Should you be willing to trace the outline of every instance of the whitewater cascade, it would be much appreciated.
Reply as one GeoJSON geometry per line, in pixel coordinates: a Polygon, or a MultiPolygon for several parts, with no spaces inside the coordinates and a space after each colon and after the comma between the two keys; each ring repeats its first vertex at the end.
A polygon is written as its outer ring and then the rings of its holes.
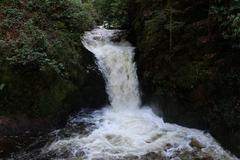
{"type": "Polygon", "coordinates": [[[138,81],[136,71],[136,66],[134,63],[134,49],[129,42],[123,40],[117,41],[115,36],[122,32],[118,30],[108,30],[100,27],[92,31],[86,32],[83,38],[83,43],[86,48],[96,56],[98,66],[104,77],[106,82],[106,89],[109,96],[110,105],[99,111],[97,111],[86,117],[77,117],[72,121],[83,121],[91,123],[95,125],[90,126],[89,133],[85,134],[73,135],[69,138],[59,139],[47,146],[47,151],[62,152],[67,152],[71,153],[67,159],[73,159],[77,157],[90,160],[95,159],[111,160],[122,159],[129,159],[140,158],[154,152],[159,158],[172,159],[182,159],[185,155],[185,159],[192,159],[193,156],[200,158],[212,157],[214,159],[222,159],[227,160],[238,159],[223,149],[210,135],[199,130],[186,128],[173,124],[165,123],[161,118],[154,114],[150,108],[141,106],[141,102],[139,97],[138,81]]]}
{"type": "Polygon", "coordinates": [[[105,79],[106,83],[106,89],[109,96],[110,102],[113,109],[117,111],[125,109],[135,109],[139,107],[140,103],[139,93],[138,88],[138,82],[136,72],[136,67],[133,62],[134,54],[134,48],[127,41],[123,42],[115,43],[111,42],[111,38],[115,35],[121,32],[117,30],[107,30],[103,28],[97,29],[91,32],[87,32],[84,37],[83,42],[84,46],[95,55],[99,69],[100,69],[105,79]]]}

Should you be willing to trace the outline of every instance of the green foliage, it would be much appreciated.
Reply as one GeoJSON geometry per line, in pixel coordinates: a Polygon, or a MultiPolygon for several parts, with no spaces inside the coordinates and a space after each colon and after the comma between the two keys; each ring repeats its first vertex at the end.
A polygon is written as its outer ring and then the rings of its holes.
{"type": "Polygon", "coordinates": [[[225,22],[224,21],[222,25],[223,27],[223,35],[225,39],[238,40],[240,39],[240,13],[235,14],[237,15],[232,15],[232,14],[228,16],[225,22]]]}
{"type": "Polygon", "coordinates": [[[91,3],[81,3],[75,0],[50,0],[52,1],[44,0],[31,0],[28,4],[27,6],[29,10],[33,12],[37,10],[49,17],[52,20],[60,20],[66,24],[68,28],[69,29],[73,31],[82,31],[87,30],[95,25],[95,20],[97,20],[97,17],[94,9],[91,3]]]}
{"type": "Polygon", "coordinates": [[[62,112],[72,110],[69,106],[64,104],[67,96],[77,89],[71,80],[75,79],[80,84],[85,75],[85,62],[83,58],[85,53],[81,41],[81,37],[84,31],[92,29],[98,20],[95,9],[91,3],[81,3],[76,0],[30,0],[26,1],[12,0],[3,0],[0,4],[0,82],[0,114],[7,114],[24,113],[33,116],[54,116],[62,112]]]}
{"type": "Polygon", "coordinates": [[[98,13],[101,17],[101,18],[105,23],[106,27],[123,27],[127,25],[128,23],[128,0],[120,0],[122,1],[116,0],[96,0],[98,1],[93,1],[93,3],[98,12],[98,13]]]}
{"type": "Polygon", "coordinates": [[[67,50],[66,54],[73,56],[72,52],[77,55],[79,53],[71,47],[76,44],[75,42],[81,43],[80,37],[83,32],[90,29],[94,26],[97,19],[95,9],[91,3],[80,3],[74,0],[31,0],[23,3],[12,1],[10,5],[7,1],[0,5],[1,9],[0,13],[3,19],[0,23],[0,34],[2,35],[0,38],[0,50],[2,54],[0,59],[4,60],[5,59],[9,64],[14,65],[33,66],[38,69],[43,70],[49,67],[53,68],[59,75],[64,76],[68,74],[65,70],[64,65],[68,65],[62,61],[66,61],[58,52],[56,43],[61,44],[62,51],[67,50]],[[63,39],[61,35],[66,36],[63,39]],[[68,50],[69,47],[74,50],[68,50]],[[75,37],[79,38],[77,41],[75,37]]]}
{"type": "Polygon", "coordinates": [[[4,20],[0,22],[0,26],[6,29],[8,29],[19,23],[20,23],[20,22],[24,17],[24,13],[18,9],[14,8],[3,8],[1,13],[7,16],[5,17],[7,18],[2,19],[4,20]]]}
{"type": "Polygon", "coordinates": [[[226,40],[230,40],[233,44],[232,47],[233,47],[237,46],[239,49],[240,42],[239,37],[240,39],[240,12],[239,14],[240,8],[240,1],[238,0],[233,0],[229,2],[229,6],[228,6],[221,4],[221,0],[219,3],[216,3],[211,6],[210,13],[216,20],[220,26],[221,31],[223,36],[226,40]]]}

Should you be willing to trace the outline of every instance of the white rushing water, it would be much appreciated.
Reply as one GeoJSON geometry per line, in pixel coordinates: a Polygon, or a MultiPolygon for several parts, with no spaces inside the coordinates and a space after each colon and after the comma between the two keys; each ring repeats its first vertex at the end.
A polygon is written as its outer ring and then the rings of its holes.
{"type": "Polygon", "coordinates": [[[70,138],[62,139],[56,141],[47,147],[47,151],[63,152],[67,151],[72,154],[66,159],[72,159],[69,157],[82,157],[85,159],[100,159],[109,160],[124,159],[135,156],[140,157],[152,152],[166,159],[175,159],[185,157],[185,159],[192,159],[191,156],[201,158],[211,157],[215,159],[223,160],[238,159],[228,153],[208,134],[206,134],[202,131],[194,129],[190,129],[176,125],[163,122],[162,118],[156,116],[150,108],[146,107],[141,107],[141,102],[139,96],[138,81],[136,73],[136,67],[133,61],[134,57],[134,49],[131,44],[125,41],[117,42],[112,42],[111,39],[121,31],[115,30],[108,30],[100,27],[90,32],[86,32],[83,38],[83,43],[85,47],[95,55],[99,69],[100,69],[105,79],[107,92],[109,96],[111,106],[105,108],[100,111],[95,112],[89,117],[83,120],[92,122],[95,126],[89,134],[85,135],[75,135],[70,138]]]}
{"type": "Polygon", "coordinates": [[[91,32],[87,32],[84,37],[83,43],[86,48],[93,53],[97,59],[98,66],[102,73],[105,79],[107,92],[108,93],[112,108],[117,111],[128,109],[136,109],[140,106],[140,101],[138,87],[138,82],[136,72],[136,67],[133,62],[134,54],[134,49],[127,41],[123,42],[115,43],[111,42],[111,38],[115,35],[121,31],[114,30],[107,30],[103,28],[99,29],[96,29],[91,32]]]}

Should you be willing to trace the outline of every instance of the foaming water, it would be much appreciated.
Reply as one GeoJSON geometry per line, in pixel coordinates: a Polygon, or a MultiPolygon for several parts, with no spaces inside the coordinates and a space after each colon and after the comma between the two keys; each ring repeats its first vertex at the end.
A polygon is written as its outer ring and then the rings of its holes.
{"type": "Polygon", "coordinates": [[[121,31],[115,30],[107,30],[103,28],[99,28],[85,34],[83,39],[83,43],[86,48],[93,53],[97,59],[97,64],[103,75],[105,79],[107,92],[109,96],[110,102],[113,109],[118,110],[124,110],[129,108],[134,109],[138,108],[140,104],[140,101],[138,87],[138,83],[135,64],[133,63],[134,53],[134,47],[131,46],[129,42],[123,41],[117,43],[111,42],[111,38],[113,38],[121,31]]]}
{"type": "Polygon", "coordinates": [[[68,152],[67,159],[82,158],[91,160],[94,159],[114,160],[119,159],[131,159],[143,157],[149,153],[155,152],[159,159],[163,158],[168,159],[180,158],[184,159],[207,158],[229,160],[237,158],[227,152],[209,135],[199,130],[186,128],[173,124],[166,123],[159,117],[155,115],[149,107],[140,107],[141,103],[139,96],[138,83],[136,72],[136,67],[133,61],[134,53],[134,48],[127,41],[113,42],[110,40],[121,31],[115,30],[107,30],[103,28],[98,28],[90,32],[86,32],[83,38],[83,43],[85,47],[95,55],[99,69],[101,70],[106,82],[106,87],[109,97],[111,105],[99,111],[94,112],[88,116],[75,117],[72,121],[83,121],[93,125],[88,126],[88,133],[74,135],[69,138],[59,139],[54,142],[43,149],[43,152],[53,152],[60,154],[64,152],[68,152]]]}

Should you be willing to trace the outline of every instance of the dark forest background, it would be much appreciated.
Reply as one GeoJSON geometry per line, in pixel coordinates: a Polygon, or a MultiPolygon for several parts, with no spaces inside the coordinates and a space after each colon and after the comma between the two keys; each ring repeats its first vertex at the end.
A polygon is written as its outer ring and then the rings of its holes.
{"type": "Polygon", "coordinates": [[[98,0],[94,1],[86,0],[81,1],[73,0],[0,0],[0,135],[7,135],[20,134],[27,130],[49,130],[63,123],[69,114],[78,111],[81,107],[90,108],[100,107],[107,103],[107,98],[104,87],[104,82],[95,64],[92,55],[82,47],[81,37],[85,31],[93,29],[97,25],[104,24],[106,28],[120,28],[128,31],[128,38],[136,47],[136,59],[143,101],[144,103],[156,106],[162,111],[162,115],[166,121],[181,124],[185,126],[203,129],[209,131],[227,148],[239,156],[240,152],[240,1],[236,0],[128,0],[98,0]]]}

